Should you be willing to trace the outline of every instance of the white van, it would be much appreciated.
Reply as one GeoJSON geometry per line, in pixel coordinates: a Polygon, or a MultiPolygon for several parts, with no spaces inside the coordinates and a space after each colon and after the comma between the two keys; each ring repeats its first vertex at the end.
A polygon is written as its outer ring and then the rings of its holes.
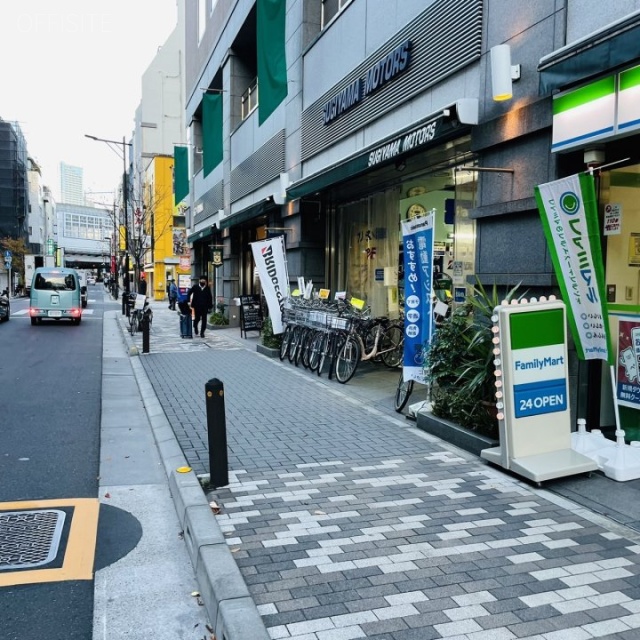
{"type": "Polygon", "coordinates": [[[79,274],[75,269],[61,268],[40,267],[35,270],[31,284],[29,313],[32,325],[39,323],[44,319],[51,319],[57,321],[65,319],[71,320],[72,324],[79,325],[82,317],[81,287],[79,274]]]}

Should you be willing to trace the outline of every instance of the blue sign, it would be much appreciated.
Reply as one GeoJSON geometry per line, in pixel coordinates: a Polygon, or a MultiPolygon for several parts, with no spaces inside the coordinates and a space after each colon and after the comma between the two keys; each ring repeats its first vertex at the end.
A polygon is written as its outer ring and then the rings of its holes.
{"type": "Polygon", "coordinates": [[[375,281],[384,281],[384,269],[382,268],[376,268],[375,271],[375,281]]]}
{"type": "Polygon", "coordinates": [[[455,287],[454,290],[454,302],[459,303],[464,303],[466,299],[466,287],[455,287]]]}
{"type": "Polygon", "coordinates": [[[515,417],[518,418],[562,411],[566,410],[567,406],[567,401],[566,378],[526,384],[514,385],[514,389],[515,417]]]}
{"type": "Polygon", "coordinates": [[[402,222],[404,265],[405,324],[404,353],[403,366],[406,380],[412,379],[421,382],[425,381],[424,368],[424,351],[430,342],[433,327],[432,318],[432,280],[433,276],[434,216],[430,214],[426,216],[402,222]]]}

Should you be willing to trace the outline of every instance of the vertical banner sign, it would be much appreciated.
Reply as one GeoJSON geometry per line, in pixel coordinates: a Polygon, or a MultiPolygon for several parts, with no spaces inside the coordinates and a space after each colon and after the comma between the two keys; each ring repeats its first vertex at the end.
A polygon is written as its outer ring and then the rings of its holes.
{"type": "Polygon", "coordinates": [[[251,243],[252,252],[271,318],[274,334],[281,334],[283,330],[282,314],[284,306],[284,302],[288,295],[289,282],[287,266],[285,257],[284,236],[279,236],[274,238],[251,243]]]}
{"type": "Polygon", "coordinates": [[[619,320],[618,342],[617,381],[616,394],[619,405],[640,409],[640,320],[619,320]]]}
{"type": "Polygon", "coordinates": [[[608,316],[605,301],[604,273],[593,175],[579,174],[537,186],[535,190],[536,199],[544,230],[561,291],[567,306],[569,325],[573,335],[578,355],[581,359],[601,359],[613,364],[609,340],[608,316]]]}
{"type": "Polygon", "coordinates": [[[404,380],[415,380],[422,383],[426,381],[423,367],[424,359],[424,350],[430,341],[432,330],[432,287],[434,240],[434,215],[430,214],[426,216],[402,222],[403,244],[404,248],[405,330],[403,366],[404,380]]]}

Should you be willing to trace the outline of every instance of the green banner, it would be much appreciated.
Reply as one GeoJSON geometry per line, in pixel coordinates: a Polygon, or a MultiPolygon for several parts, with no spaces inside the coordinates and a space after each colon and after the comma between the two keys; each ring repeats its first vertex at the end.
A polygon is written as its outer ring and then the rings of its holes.
{"type": "Polygon", "coordinates": [[[610,346],[608,314],[605,302],[604,267],[600,243],[600,235],[597,212],[597,204],[593,175],[582,173],[537,186],[534,192],[556,275],[567,308],[568,320],[580,359],[601,359],[613,364],[613,354],[610,346]]]}
{"type": "Polygon", "coordinates": [[[188,147],[174,146],[174,186],[175,204],[180,203],[189,193],[188,147]]]}
{"type": "Polygon", "coordinates": [[[206,176],[223,160],[223,144],[222,125],[223,121],[222,102],[222,95],[214,93],[205,93],[203,97],[202,120],[203,152],[203,175],[206,176]]]}
{"type": "Polygon", "coordinates": [[[287,95],[287,72],[285,46],[286,0],[257,0],[257,56],[259,101],[258,105],[259,115],[259,124],[262,125],[275,110],[287,95]]]}

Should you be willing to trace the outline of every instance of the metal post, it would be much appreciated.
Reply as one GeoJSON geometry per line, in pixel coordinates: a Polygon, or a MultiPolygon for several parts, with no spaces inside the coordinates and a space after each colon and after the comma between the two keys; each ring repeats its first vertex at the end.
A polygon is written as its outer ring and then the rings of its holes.
{"type": "Polygon", "coordinates": [[[210,482],[214,488],[229,485],[226,425],[223,382],[214,377],[205,384],[208,443],[209,452],[210,482]]]}
{"type": "Polygon", "coordinates": [[[122,145],[123,153],[123,191],[124,205],[125,227],[125,272],[126,312],[127,318],[130,314],[129,307],[129,295],[130,291],[129,278],[129,239],[128,216],[128,193],[127,176],[126,153],[126,139],[123,135],[122,145]]]}
{"type": "Polygon", "coordinates": [[[142,336],[142,343],[143,347],[142,352],[145,353],[149,353],[150,347],[150,332],[149,319],[147,314],[143,311],[141,320],[142,336]]]}

